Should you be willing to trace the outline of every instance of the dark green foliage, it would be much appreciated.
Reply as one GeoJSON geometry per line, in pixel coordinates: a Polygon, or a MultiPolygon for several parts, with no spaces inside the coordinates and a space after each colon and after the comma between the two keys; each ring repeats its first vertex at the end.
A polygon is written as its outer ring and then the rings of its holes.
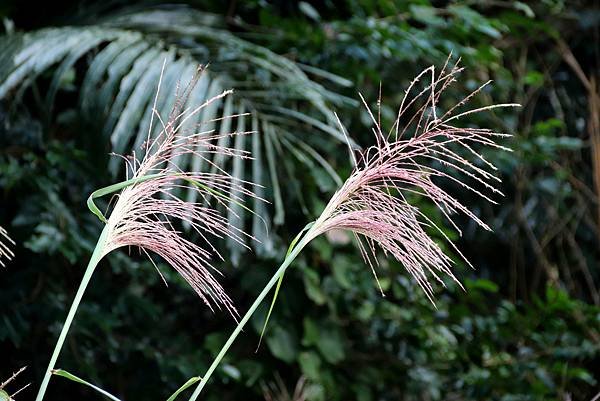
{"type": "MultiPolygon", "coordinates": [[[[404,88],[424,66],[442,64],[451,50],[469,68],[448,100],[459,99],[489,78],[495,81],[473,105],[518,101],[524,108],[475,117],[468,121],[513,134],[512,153],[496,152],[484,155],[498,165],[504,196],[495,207],[467,197],[461,198],[494,227],[492,234],[467,226],[462,237],[447,229],[477,270],[458,265],[457,276],[465,283],[466,293],[454,286],[440,292],[434,309],[399,265],[383,260],[379,278],[387,296],[382,297],[356,247],[340,238],[319,238],[306,249],[286,277],[261,347],[254,354],[268,305],[263,308],[226,358],[203,396],[209,401],[262,399],[261,382],[271,382],[279,374],[290,390],[304,374],[311,400],[589,400],[597,394],[600,380],[599,240],[595,214],[598,200],[592,176],[586,91],[558,48],[556,40],[565,40],[587,75],[598,72],[599,9],[581,2],[454,2],[349,0],[338,5],[331,2],[192,2],[191,9],[159,6],[160,15],[142,5],[134,8],[99,4],[60,18],[35,13],[27,19],[15,1],[8,9],[18,31],[0,39],[0,90],[5,94],[0,112],[0,222],[17,242],[17,258],[0,273],[0,380],[24,364],[31,367],[22,375],[36,387],[102,224],[84,206],[90,192],[119,178],[107,153],[131,149],[144,125],[155,85],[150,75],[131,69],[134,62],[162,63],[163,54],[179,61],[168,80],[173,89],[179,73],[199,61],[212,62],[205,86],[236,87],[239,96],[231,107],[259,112],[260,143],[247,140],[243,146],[257,154],[263,168],[246,166],[244,173],[268,186],[264,195],[274,203],[264,206],[275,222],[269,241],[241,259],[238,268],[223,263],[224,285],[240,310],[244,312],[277,267],[294,235],[318,212],[337,185],[327,162],[344,178],[350,170],[345,147],[326,114],[336,110],[358,144],[371,144],[367,113],[349,102],[359,89],[374,106],[382,82],[382,119],[388,127],[404,88]],[[21,75],[15,75],[9,56],[35,41],[57,47],[42,47],[21,75]],[[101,71],[119,66],[109,60],[111,52],[131,62],[112,78],[101,71]],[[274,67],[294,72],[277,76],[274,67]],[[151,19],[135,22],[134,14],[151,19]]],[[[152,265],[134,249],[118,251],[102,262],[84,299],[59,365],[126,400],[164,400],[192,376],[202,374],[236,324],[226,313],[211,314],[169,266],[158,265],[170,284],[166,289],[152,265]]],[[[100,399],[87,389],[57,378],[51,382],[48,400],[100,399]]],[[[433,209],[429,215],[439,225],[445,222],[433,209]]],[[[30,399],[34,390],[27,390],[18,399],[30,399]]]]}

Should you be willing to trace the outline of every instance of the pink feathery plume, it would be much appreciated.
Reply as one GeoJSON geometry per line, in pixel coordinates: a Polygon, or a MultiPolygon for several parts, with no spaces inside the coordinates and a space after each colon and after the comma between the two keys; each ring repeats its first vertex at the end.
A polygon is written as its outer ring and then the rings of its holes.
{"type": "MultiPolygon", "coordinates": [[[[134,245],[145,252],[151,251],[159,255],[181,275],[211,309],[224,307],[235,316],[236,312],[231,300],[213,275],[217,271],[212,262],[214,257],[223,258],[211,242],[215,238],[229,237],[245,246],[243,239],[247,234],[230,224],[227,218],[210,205],[211,200],[229,210],[230,201],[242,205],[244,196],[254,197],[253,191],[246,189],[254,184],[235,179],[210,161],[213,155],[220,155],[244,158],[250,158],[248,152],[219,146],[215,144],[221,136],[247,135],[251,132],[235,132],[219,134],[212,130],[200,132],[183,132],[182,127],[187,120],[210,104],[228,96],[232,91],[226,91],[191,110],[181,110],[202,70],[199,69],[194,79],[184,92],[183,96],[179,96],[167,121],[163,121],[156,109],[156,101],[160,88],[160,79],[154,104],[154,108],[143,159],[139,161],[135,155],[126,159],[128,170],[134,179],[150,176],[154,178],[139,182],[127,187],[121,192],[108,220],[107,245],[104,250],[105,254],[117,248],[134,245]],[[184,154],[201,158],[214,167],[214,172],[183,172],[176,163],[184,154]],[[197,233],[203,242],[202,246],[186,239],[171,224],[170,219],[182,220],[197,233]],[[179,196],[182,190],[195,191],[199,196],[200,202],[183,201],[179,196]],[[156,137],[151,138],[152,123],[155,115],[163,128],[156,137]]],[[[240,117],[232,114],[221,119],[240,117]]]]}
{"type": "Polygon", "coordinates": [[[519,106],[515,104],[500,104],[459,112],[459,108],[483,88],[487,83],[443,113],[439,110],[440,97],[462,69],[456,65],[448,71],[447,63],[437,75],[433,66],[425,70],[414,79],[405,94],[392,129],[386,134],[362,97],[374,125],[373,130],[377,144],[365,150],[355,162],[356,166],[352,174],[335,194],[311,230],[312,237],[334,229],[345,229],[353,232],[363,257],[377,279],[375,268],[377,261],[375,254],[376,245],[399,261],[416,280],[433,303],[433,287],[430,281],[431,276],[444,285],[439,273],[443,273],[457,281],[451,270],[453,262],[426,231],[431,228],[438,231],[454,248],[460,256],[464,257],[434,222],[409,202],[409,198],[416,194],[427,198],[436,205],[460,234],[460,230],[449,216],[457,212],[463,213],[486,230],[491,229],[465,205],[437,184],[440,179],[449,180],[463,190],[472,192],[490,202],[495,203],[485,192],[501,193],[489,183],[500,180],[487,170],[496,170],[473,146],[477,145],[507,149],[495,143],[495,138],[507,136],[487,129],[455,127],[452,123],[464,116],[493,108],[519,106]],[[416,90],[417,82],[424,77],[431,77],[421,90],[416,90]],[[472,163],[463,153],[472,154],[480,163],[472,163]]]}
{"type": "Polygon", "coordinates": [[[3,259],[10,261],[14,256],[14,254],[11,249],[7,243],[11,245],[15,245],[15,242],[8,236],[8,232],[0,226],[0,266],[5,267],[3,259]]]}

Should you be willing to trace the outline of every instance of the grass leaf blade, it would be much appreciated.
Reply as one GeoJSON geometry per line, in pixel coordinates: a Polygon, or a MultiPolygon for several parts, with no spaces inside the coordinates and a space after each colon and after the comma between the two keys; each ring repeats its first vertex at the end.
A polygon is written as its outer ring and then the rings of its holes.
{"type": "MultiPolygon", "coordinates": [[[[257,349],[260,348],[261,342],[263,337],[266,330],[267,325],[275,304],[283,279],[285,275],[285,270],[279,278],[277,284],[273,298],[268,312],[261,332],[257,349]]],[[[312,223],[307,224],[293,240],[288,248],[286,255],[286,259],[288,258],[295,246],[302,236],[315,222],[310,222],[312,223]]]]}
{"type": "Polygon", "coordinates": [[[201,376],[197,376],[191,378],[172,394],[167,400],[168,401],[174,401],[179,394],[184,391],[191,386],[201,380],[201,376]]]}
{"type": "Polygon", "coordinates": [[[108,398],[114,401],[121,401],[120,399],[106,391],[68,372],[64,370],[60,369],[56,369],[51,372],[55,375],[60,376],[75,382],[82,384],[91,388],[108,398]]]}

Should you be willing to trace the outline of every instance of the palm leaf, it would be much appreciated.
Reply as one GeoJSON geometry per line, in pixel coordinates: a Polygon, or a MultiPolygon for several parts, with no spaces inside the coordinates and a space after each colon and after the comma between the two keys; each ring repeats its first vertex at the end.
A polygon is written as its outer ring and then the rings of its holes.
{"type": "MultiPolygon", "coordinates": [[[[224,136],[222,144],[252,150],[258,159],[244,165],[242,161],[225,166],[222,160],[203,160],[196,158],[182,161],[181,167],[200,168],[222,168],[239,178],[253,180],[267,188],[273,188],[272,195],[260,188],[261,195],[274,200],[273,223],[266,215],[265,205],[253,204],[255,214],[251,232],[269,248],[266,232],[272,224],[278,225],[283,222],[284,213],[281,177],[288,169],[275,168],[275,160],[282,157],[281,152],[292,150],[295,157],[312,169],[321,169],[335,180],[339,180],[317,149],[319,141],[343,141],[344,137],[336,127],[332,107],[346,105],[350,100],[329,90],[310,78],[305,71],[337,84],[349,84],[344,79],[320,70],[299,65],[262,47],[242,39],[227,31],[219,17],[187,8],[174,6],[140,11],[128,11],[104,17],[87,25],[53,28],[27,33],[10,34],[0,38],[0,98],[20,101],[14,94],[23,93],[43,72],[54,71],[45,99],[49,115],[64,76],[76,65],[84,65],[85,71],[80,88],[79,108],[81,116],[89,126],[99,127],[104,143],[109,142],[112,152],[123,154],[139,149],[147,138],[156,86],[163,62],[167,61],[157,108],[165,118],[173,105],[174,94],[178,85],[185,86],[190,79],[197,65],[210,62],[210,69],[197,84],[185,107],[199,104],[227,87],[240,88],[240,95],[228,103],[210,105],[196,120],[185,122],[187,131],[207,130],[228,131],[231,120],[214,121],[234,110],[244,110],[253,114],[252,129],[259,128],[263,131],[249,140],[240,135],[234,144],[228,144],[229,138],[224,136]],[[265,222],[257,220],[257,216],[265,216],[265,222]],[[210,121],[199,127],[200,121],[210,121]],[[282,142],[283,134],[288,138],[282,142]]],[[[245,223],[244,209],[236,205],[230,205],[238,225],[245,223]]],[[[110,164],[110,170],[115,176],[121,169],[121,161],[115,157],[110,164]]],[[[230,244],[231,252],[239,254],[240,249],[230,244]]],[[[155,133],[161,128],[158,122],[154,127],[155,133]]]]}

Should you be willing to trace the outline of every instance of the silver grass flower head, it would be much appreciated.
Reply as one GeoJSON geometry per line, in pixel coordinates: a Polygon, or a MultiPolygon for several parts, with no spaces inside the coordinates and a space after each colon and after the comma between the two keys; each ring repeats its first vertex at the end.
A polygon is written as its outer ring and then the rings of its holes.
{"type": "MultiPolygon", "coordinates": [[[[138,247],[149,256],[148,251],[158,254],[184,278],[210,309],[225,307],[233,316],[237,314],[232,302],[214,275],[220,273],[214,266],[214,258],[224,259],[210,241],[221,238],[228,237],[245,246],[243,239],[250,236],[229,223],[227,218],[215,208],[219,205],[227,211],[231,201],[243,205],[244,196],[255,197],[251,189],[253,184],[236,179],[210,161],[216,155],[244,158],[250,158],[249,152],[215,145],[221,136],[247,135],[251,132],[238,132],[218,133],[213,130],[199,131],[187,132],[182,128],[187,120],[211,104],[229,95],[233,91],[225,91],[193,109],[183,109],[194,85],[203,69],[199,69],[192,81],[177,100],[166,122],[156,110],[156,101],[160,91],[161,79],[158,85],[147,141],[143,144],[144,156],[140,161],[134,154],[126,159],[128,178],[138,178],[151,175],[155,178],[133,184],[122,190],[107,222],[108,230],[105,254],[120,247],[138,247]],[[182,171],[177,165],[177,161],[184,155],[200,158],[213,167],[214,172],[182,171]],[[202,244],[198,244],[184,238],[172,224],[172,219],[185,223],[200,236],[202,244]],[[184,190],[197,192],[199,202],[185,201],[179,196],[184,190]],[[158,120],[162,128],[157,136],[151,137],[154,119],[158,120]]],[[[239,118],[243,115],[231,115],[218,119],[239,118]]]]}
{"type": "Polygon", "coordinates": [[[13,251],[11,250],[11,246],[15,246],[15,242],[8,236],[8,232],[4,228],[0,227],[0,266],[5,267],[5,262],[11,260],[15,256],[13,251]]]}
{"type": "Polygon", "coordinates": [[[439,227],[408,200],[415,195],[427,198],[439,209],[457,231],[462,233],[450,216],[456,213],[463,213],[486,230],[491,230],[474,212],[439,185],[439,181],[447,180],[465,191],[469,191],[492,203],[489,193],[501,194],[491,183],[501,181],[489,171],[497,170],[476,148],[487,147],[510,150],[494,142],[497,138],[509,136],[486,129],[455,127],[457,120],[468,115],[500,107],[514,107],[518,104],[499,104],[464,110],[463,106],[489,82],[483,85],[444,112],[440,111],[440,98],[462,70],[457,64],[450,68],[449,59],[439,72],[432,66],[423,71],[412,81],[403,98],[394,124],[389,132],[384,133],[379,118],[375,117],[365,101],[361,98],[372,120],[376,145],[364,150],[357,159],[351,149],[356,167],[351,175],[334,195],[310,231],[313,237],[334,229],[344,229],[353,232],[362,255],[377,280],[376,269],[377,264],[376,247],[398,260],[417,282],[433,303],[432,278],[444,285],[441,275],[446,275],[458,282],[452,271],[453,260],[443,252],[439,245],[428,233],[432,229],[438,232],[466,262],[470,264],[439,227]],[[419,86],[420,79],[426,82],[419,86]]]}

